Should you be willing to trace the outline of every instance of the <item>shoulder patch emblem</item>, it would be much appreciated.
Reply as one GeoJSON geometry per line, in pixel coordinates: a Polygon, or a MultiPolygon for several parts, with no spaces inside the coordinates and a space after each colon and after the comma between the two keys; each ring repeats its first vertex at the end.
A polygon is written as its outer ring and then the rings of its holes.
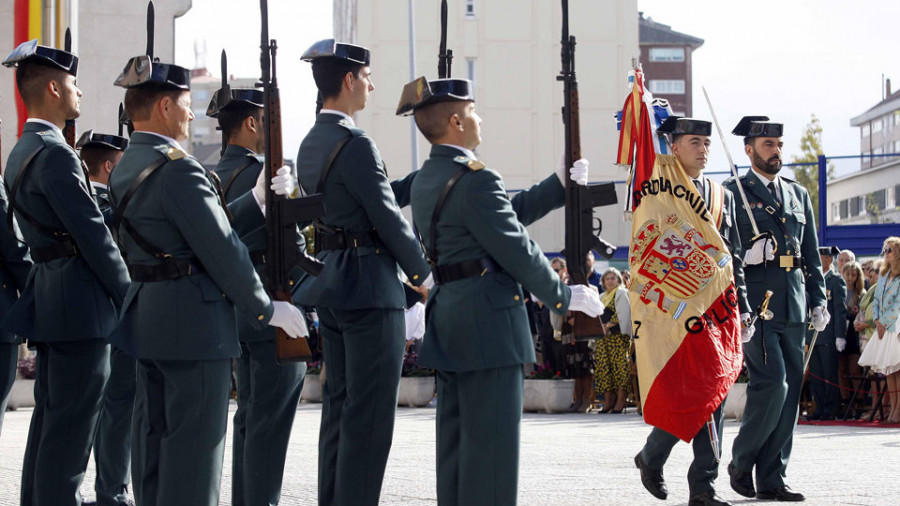
{"type": "Polygon", "coordinates": [[[465,156],[459,155],[452,160],[457,163],[465,166],[471,170],[476,171],[484,169],[486,166],[484,163],[477,160],[471,159],[465,156]]]}
{"type": "Polygon", "coordinates": [[[174,147],[170,147],[166,153],[167,158],[171,161],[176,161],[185,158],[186,154],[185,152],[174,147]]]}

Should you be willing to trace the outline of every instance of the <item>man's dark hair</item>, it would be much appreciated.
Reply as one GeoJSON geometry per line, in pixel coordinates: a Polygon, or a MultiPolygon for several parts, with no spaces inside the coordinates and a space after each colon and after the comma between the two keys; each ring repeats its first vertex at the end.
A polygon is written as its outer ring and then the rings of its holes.
{"type": "Polygon", "coordinates": [[[465,101],[445,101],[427,105],[416,110],[414,116],[417,127],[423,135],[429,142],[433,143],[447,133],[448,124],[447,121],[453,114],[459,114],[461,118],[465,116],[466,105],[469,103],[465,101]]]}
{"type": "Polygon", "coordinates": [[[755,149],[755,139],[759,138],[757,137],[744,137],[744,145],[752,145],[755,149]]]}
{"type": "Polygon", "coordinates": [[[185,90],[174,90],[151,85],[146,85],[136,88],[130,88],[126,90],[124,102],[125,108],[133,122],[136,121],[146,121],[150,119],[151,111],[154,105],[165,96],[168,96],[171,100],[176,101],[185,90]]]}
{"type": "Polygon", "coordinates": [[[315,82],[324,99],[334,98],[338,96],[341,90],[343,80],[348,72],[357,77],[360,70],[365,65],[346,60],[335,58],[320,58],[312,61],[312,69],[315,82]]]}
{"type": "Polygon", "coordinates": [[[86,146],[81,149],[80,156],[83,161],[87,165],[89,174],[95,177],[100,173],[100,169],[104,162],[109,161],[113,163],[119,151],[111,148],[92,145],[94,146],[86,146]]]}
{"type": "Polygon", "coordinates": [[[16,73],[16,84],[20,94],[26,106],[39,105],[43,97],[43,89],[50,81],[55,80],[61,83],[65,78],[66,72],[62,70],[53,68],[45,65],[34,63],[21,62],[18,65],[16,73]]]}
{"type": "Polygon", "coordinates": [[[253,117],[261,127],[261,121],[263,112],[262,108],[250,104],[242,103],[229,106],[228,110],[221,111],[218,116],[218,123],[222,131],[222,137],[228,141],[240,129],[241,125],[247,117],[253,117]]]}

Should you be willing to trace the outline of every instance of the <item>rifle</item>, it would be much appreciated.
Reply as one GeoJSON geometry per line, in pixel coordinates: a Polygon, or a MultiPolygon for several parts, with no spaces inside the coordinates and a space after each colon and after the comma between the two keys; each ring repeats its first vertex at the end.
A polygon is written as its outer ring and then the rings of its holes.
{"type": "MultiPolygon", "coordinates": [[[[221,53],[221,59],[220,63],[221,69],[221,88],[217,102],[220,104],[226,104],[231,96],[231,91],[228,83],[227,70],[227,57],[224,48],[221,53]]],[[[221,146],[220,157],[223,157],[228,144],[224,131],[221,127],[217,126],[216,129],[222,131],[221,138],[221,146]]]]}
{"type": "MultiPolygon", "coordinates": [[[[261,37],[261,55],[260,60],[262,72],[260,85],[264,90],[264,114],[266,190],[266,227],[267,240],[266,267],[267,289],[274,300],[292,302],[290,290],[293,283],[289,276],[295,265],[312,275],[318,275],[324,266],[321,262],[298,250],[296,222],[306,222],[325,215],[324,199],[320,194],[294,199],[276,195],[271,189],[271,179],[277,170],[284,165],[282,139],[280,93],[278,89],[275,64],[277,48],[276,41],[268,38],[268,11],[267,0],[260,0],[262,24],[261,37]]],[[[276,329],[277,363],[282,364],[312,359],[312,353],[305,338],[290,339],[282,329],[276,329]]]]}
{"type": "Polygon", "coordinates": [[[447,37],[447,0],[442,0],[440,13],[441,31],[439,53],[439,58],[438,75],[440,79],[450,78],[451,74],[451,66],[453,57],[452,50],[447,50],[447,45],[446,41],[447,37]]]}
{"type": "MultiPolygon", "coordinates": [[[[565,187],[566,196],[565,211],[565,247],[563,254],[568,260],[567,268],[572,284],[588,284],[586,257],[589,251],[594,250],[607,259],[612,257],[617,247],[599,237],[603,223],[592,215],[594,207],[612,205],[618,203],[614,183],[592,184],[585,186],[578,185],[567,177],[565,187]]],[[[574,52],[576,43],[575,37],[569,35],[568,12],[568,0],[562,0],[562,46],[561,51],[562,69],[557,79],[564,83],[564,101],[562,111],[565,135],[565,167],[572,167],[575,161],[581,158],[579,109],[578,89],[575,70],[574,52]]],[[[578,339],[601,338],[605,334],[600,318],[591,318],[580,312],[574,312],[573,335],[578,339]]]]}
{"type": "MultiPolygon", "coordinates": [[[[64,126],[63,133],[66,143],[74,149],[76,144],[76,126],[75,119],[67,119],[64,126]]],[[[71,31],[68,27],[65,32],[64,47],[64,51],[71,53],[72,49],[71,31]]]]}

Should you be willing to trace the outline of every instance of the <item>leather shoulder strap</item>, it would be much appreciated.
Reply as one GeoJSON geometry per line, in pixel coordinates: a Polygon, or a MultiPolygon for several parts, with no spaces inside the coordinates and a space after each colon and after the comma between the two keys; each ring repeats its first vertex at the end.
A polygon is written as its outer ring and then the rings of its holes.
{"type": "Polygon", "coordinates": [[[224,199],[226,197],[231,187],[239,175],[248,168],[253,165],[258,161],[254,158],[248,156],[248,161],[232,172],[231,176],[228,179],[225,183],[222,189],[224,199]]]}
{"type": "Polygon", "coordinates": [[[434,209],[432,213],[429,233],[430,239],[430,246],[428,250],[428,260],[433,266],[437,266],[438,262],[436,240],[436,231],[439,219],[448,195],[458,181],[462,177],[470,171],[466,169],[461,169],[448,180],[441,193],[436,201],[434,209]]]}
{"type": "MultiPolygon", "coordinates": [[[[159,168],[169,161],[169,157],[163,157],[155,160],[141,171],[118,204],[114,206],[113,220],[111,230],[117,241],[121,244],[118,231],[120,225],[124,225],[126,229],[138,245],[148,253],[157,257],[164,254],[161,250],[145,239],[136,231],[124,217],[125,210],[136,192],[145,180],[153,174],[159,168]]],[[[116,200],[113,196],[112,200],[116,200]]]]}
{"type": "Polygon", "coordinates": [[[16,193],[26,173],[30,167],[33,160],[46,147],[43,143],[26,156],[19,170],[11,188],[7,186],[7,190],[9,201],[9,206],[7,216],[7,225],[10,235],[18,241],[24,243],[18,237],[15,232],[13,221],[14,211],[18,211],[24,218],[37,228],[43,230],[47,228],[32,216],[16,205],[16,193]]]}
{"type": "Polygon", "coordinates": [[[315,192],[322,193],[327,177],[337,158],[347,143],[356,136],[351,132],[351,134],[342,138],[334,147],[326,162],[325,166],[320,174],[315,192]]]}

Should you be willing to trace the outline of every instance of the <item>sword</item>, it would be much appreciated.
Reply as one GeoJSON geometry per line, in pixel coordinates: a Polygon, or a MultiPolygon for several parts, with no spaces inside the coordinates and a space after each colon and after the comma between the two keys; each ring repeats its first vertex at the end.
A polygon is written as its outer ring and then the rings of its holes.
{"type": "Polygon", "coordinates": [[[715,420],[715,411],[710,416],[710,418],[706,425],[708,430],[711,445],[716,462],[719,463],[721,458],[721,446],[718,434],[717,426],[715,420]]]}
{"type": "MultiPolygon", "coordinates": [[[[804,357],[803,378],[806,375],[813,350],[818,337],[819,333],[818,331],[814,331],[810,344],[804,357]]],[[[812,330],[813,328],[811,322],[807,330],[812,330]]]]}

